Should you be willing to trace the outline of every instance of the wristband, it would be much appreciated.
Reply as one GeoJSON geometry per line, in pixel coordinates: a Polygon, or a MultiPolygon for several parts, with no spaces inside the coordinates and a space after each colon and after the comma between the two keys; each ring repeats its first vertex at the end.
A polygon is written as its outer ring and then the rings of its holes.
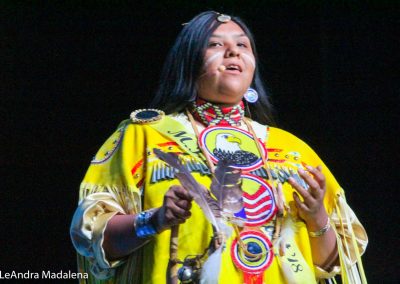
{"type": "Polygon", "coordinates": [[[135,230],[137,237],[142,238],[146,238],[154,235],[158,233],[154,225],[151,221],[151,219],[154,214],[157,210],[158,209],[149,209],[151,210],[143,211],[137,214],[135,218],[134,223],[135,230]]]}
{"type": "Polygon", "coordinates": [[[326,225],[319,230],[317,231],[313,231],[315,232],[310,231],[308,232],[309,236],[314,238],[319,237],[323,235],[329,230],[331,225],[330,224],[330,220],[328,216],[327,220],[326,225]]]}

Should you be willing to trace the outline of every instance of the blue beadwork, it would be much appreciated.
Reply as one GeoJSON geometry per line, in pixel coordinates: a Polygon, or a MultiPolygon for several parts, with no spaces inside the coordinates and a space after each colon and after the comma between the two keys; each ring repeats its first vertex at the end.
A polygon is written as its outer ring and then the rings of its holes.
{"type": "Polygon", "coordinates": [[[160,114],[159,113],[155,111],[150,110],[146,110],[144,111],[139,112],[136,114],[136,118],[141,119],[148,119],[156,117],[160,114]]]}
{"type": "Polygon", "coordinates": [[[137,214],[135,221],[135,229],[137,237],[142,238],[146,238],[154,235],[158,233],[157,232],[153,225],[150,223],[150,219],[155,211],[144,211],[137,214]]]}
{"type": "Polygon", "coordinates": [[[247,245],[247,249],[250,253],[254,254],[258,254],[262,253],[262,249],[261,248],[257,243],[253,242],[249,242],[247,245]]]}

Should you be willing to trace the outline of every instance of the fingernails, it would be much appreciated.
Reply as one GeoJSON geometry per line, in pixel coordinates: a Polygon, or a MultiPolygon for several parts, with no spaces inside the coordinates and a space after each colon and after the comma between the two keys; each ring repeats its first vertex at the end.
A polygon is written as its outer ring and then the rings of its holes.
{"type": "Polygon", "coordinates": [[[313,169],[313,167],[308,165],[305,167],[310,171],[314,170],[313,169]]]}
{"type": "Polygon", "coordinates": [[[298,171],[298,173],[302,175],[306,173],[305,172],[303,169],[299,168],[298,171]]]}

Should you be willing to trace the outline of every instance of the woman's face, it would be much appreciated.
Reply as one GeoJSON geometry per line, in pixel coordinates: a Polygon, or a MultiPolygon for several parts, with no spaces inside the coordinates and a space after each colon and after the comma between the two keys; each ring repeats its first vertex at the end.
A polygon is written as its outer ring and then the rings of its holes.
{"type": "Polygon", "coordinates": [[[215,103],[225,105],[234,105],[239,103],[242,99],[244,94],[252,82],[255,69],[255,60],[249,38],[245,34],[241,27],[231,20],[230,22],[221,24],[210,37],[208,46],[205,53],[203,69],[197,81],[197,86],[198,96],[203,99],[215,103]]]}

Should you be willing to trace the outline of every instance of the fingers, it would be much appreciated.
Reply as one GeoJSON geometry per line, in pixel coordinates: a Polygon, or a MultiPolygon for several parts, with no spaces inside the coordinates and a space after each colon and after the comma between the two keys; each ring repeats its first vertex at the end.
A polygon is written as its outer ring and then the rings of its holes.
{"type": "Polygon", "coordinates": [[[325,190],[326,186],[326,180],[324,175],[322,172],[322,166],[320,165],[315,168],[311,167],[312,166],[307,166],[308,171],[312,174],[315,180],[319,185],[319,187],[323,190],[325,190]]]}
{"type": "Polygon", "coordinates": [[[184,223],[186,219],[188,219],[191,215],[190,211],[186,211],[182,209],[181,209],[173,204],[170,204],[170,205],[166,207],[165,214],[165,223],[166,223],[172,226],[173,225],[184,223]]]}
{"type": "Polygon", "coordinates": [[[307,172],[301,169],[298,170],[299,176],[306,182],[310,189],[306,190],[293,179],[289,179],[289,183],[301,194],[306,201],[311,197],[319,200],[322,199],[325,193],[326,184],[325,177],[322,173],[322,169],[321,166],[314,168],[310,166],[307,166],[307,172]]]}
{"type": "Polygon", "coordinates": [[[179,185],[172,185],[166,195],[169,193],[172,195],[170,196],[176,199],[182,199],[184,200],[191,201],[194,199],[186,189],[179,185]]]}
{"type": "Polygon", "coordinates": [[[186,219],[190,217],[190,207],[192,206],[187,205],[184,207],[182,207],[178,206],[177,201],[172,201],[171,199],[166,205],[166,206],[177,218],[186,219]]]}
{"type": "Polygon", "coordinates": [[[312,176],[307,172],[301,169],[299,169],[298,172],[300,176],[309,186],[310,187],[314,189],[319,188],[319,185],[317,181],[315,180],[314,180],[313,176],[312,176]]]}
{"type": "Polygon", "coordinates": [[[322,172],[322,168],[319,166],[315,168],[307,166],[307,171],[300,169],[298,171],[299,176],[300,176],[310,188],[306,189],[292,177],[289,178],[288,181],[292,186],[296,190],[293,193],[293,199],[297,208],[299,211],[299,216],[307,222],[314,222],[316,218],[321,215],[324,209],[323,204],[324,195],[326,190],[326,184],[325,177],[322,172]],[[303,199],[303,202],[300,198],[300,195],[303,199]]]}
{"type": "Polygon", "coordinates": [[[288,180],[288,181],[293,188],[303,197],[304,201],[304,202],[308,203],[313,201],[314,197],[302,186],[292,177],[291,176],[288,180]]]}
{"type": "Polygon", "coordinates": [[[293,193],[293,198],[295,202],[296,207],[300,210],[307,211],[308,209],[307,205],[301,201],[299,196],[298,193],[294,192],[293,193]]]}
{"type": "Polygon", "coordinates": [[[190,211],[192,204],[192,196],[181,186],[175,185],[170,187],[170,188],[167,192],[164,197],[164,204],[163,202],[165,223],[171,226],[183,223],[187,219],[192,215],[190,211]]]}

